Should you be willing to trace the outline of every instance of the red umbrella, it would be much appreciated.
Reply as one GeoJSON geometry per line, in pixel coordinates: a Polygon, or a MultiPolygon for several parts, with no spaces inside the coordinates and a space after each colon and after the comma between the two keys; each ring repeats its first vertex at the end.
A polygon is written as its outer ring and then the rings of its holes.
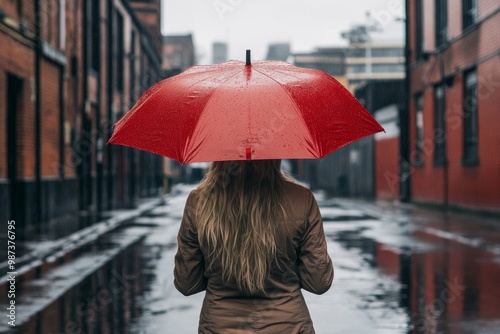
{"type": "Polygon", "coordinates": [[[117,123],[109,143],[124,145],[156,153],[176,160],[181,163],[230,160],[320,158],[339,148],[365,136],[384,130],[355,98],[334,78],[322,71],[296,67],[281,61],[263,61],[251,63],[247,51],[247,62],[231,61],[216,65],[205,65],[193,66],[180,74],[157,83],[143,94],[132,109],[117,123]]]}

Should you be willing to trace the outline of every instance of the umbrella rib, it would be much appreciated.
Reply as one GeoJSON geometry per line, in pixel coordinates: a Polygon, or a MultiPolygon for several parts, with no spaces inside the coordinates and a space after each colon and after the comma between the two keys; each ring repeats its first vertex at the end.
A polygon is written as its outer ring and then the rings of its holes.
{"type": "MultiPolygon", "coordinates": [[[[215,92],[228,81],[234,77],[238,74],[239,74],[239,70],[235,70],[235,73],[231,75],[225,80],[218,85],[218,86],[214,88],[210,94],[210,96],[207,101],[198,118],[191,134],[189,141],[185,147],[185,153],[184,151],[183,154],[190,151],[190,146],[191,148],[193,138],[193,134],[197,132],[198,125],[205,111],[205,107],[210,103],[215,92]]],[[[193,156],[189,156],[189,159],[185,159],[187,160],[191,160],[193,156]]],[[[198,83],[205,80],[206,79],[202,79],[198,83]]]]}
{"type": "MultiPolygon", "coordinates": [[[[303,125],[305,129],[311,138],[313,138],[309,128],[305,122],[300,112],[300,110],[295,101],[292,97],[288,91],[284,86],[284,85],[269,75],[260,71],[257,69],[253,68],[255,71],[267,77],[278,84],[289,97],[291,102],[293,105],[296,113],[299,118],[300,118],[303,125]]],[[[312,142],[316,143],[316,140],[312,142]]],[[[317,150],[318,148],[319,147],[314,148],[317,150]]]]}

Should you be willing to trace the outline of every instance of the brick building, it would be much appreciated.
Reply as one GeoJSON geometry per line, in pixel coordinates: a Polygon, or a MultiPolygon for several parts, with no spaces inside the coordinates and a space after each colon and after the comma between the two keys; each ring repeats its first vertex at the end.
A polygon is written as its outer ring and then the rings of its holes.
{"type": "Polygon", "coordinates": [[[409,159],[410,192],[412,200],[416,201],[487,210],[500,210],[500,165],[498,119],[500,108],[500,39],[498,35],[500,27],[500,1],[449,0],[407,0],[407,23],[409,62],[409,159]]]}
{"type": "MultiPolygon", "coordinates": [[[[16,219],[16,234],[18,239],[31,239],[37,237],[52,239],[72,232],[93,223],[102,216],[105,210],[126,206],[133,206],[137,197],[156,194],[161,183],[161,158],[154,155],[120,147],[106,146],[113,124],[132,106],[143,91],[159,79],[160,68],[159,1],[147,1],[149,7],[146,11],[140,3],[145,1],[99,0],[80,1],[36,0],[15,1],[7,0],[0,3],[0,124],[0,215],[2,220],[16,219]]],[[[4,223],[0,238],[5,239],[4,223]]]]}
{"type": "Polygon", "coordinates": [[[195,64],[195,52],[192,35],[188,34],[186,35],[171,35],[163,36],[163,40],[161,53],[162,57],[162,63],[161,67],[163,72],[164,77],[169,77],[178,74],[191,66],[195,64]]]}
{"type": "MultiPolygon", "coordinates": [[[[162,62],[161,66],[162,70],[162,74],[165,79],[178,74],[190,67],[196,64],[196,60],[195,49],[193,41],[193,37],[190,33],[186,35],[169,35],[163,36],[163,39],[161,52],[162,62]]],[[[182,165],[174,160],[165,157],[164,162],[165,190],[169,189],[173,182],[188,182],[192,181],[191,177],[193,171],[192,166],[196,164],[182,165]]]]}

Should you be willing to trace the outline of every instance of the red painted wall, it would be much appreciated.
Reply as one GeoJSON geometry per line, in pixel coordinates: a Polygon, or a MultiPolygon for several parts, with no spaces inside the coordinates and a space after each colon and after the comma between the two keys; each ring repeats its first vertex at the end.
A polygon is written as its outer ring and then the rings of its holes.
{"type": "Polygon", "coordinates": [[[447,198],[448,204],[462,207],[500,211],[500,135],[498,118],[500,109],[500,40],[497,35],[500,22],[500,2],[479,1],[480,24],[464,33],[462,29],[461,14],[461,1],[453,0],[448,2],[449,45],[440,53],[434,49],[434,1],[424,0],[424,39],[425,51],[429,52],[428,59],[415,60],[415,1],[410,1],[410,15],[408,23],[410,28],[411,69],[410,86],[410,150],[412,199],[416,201],[438,203],[445,203],[447,198]],[[479,162],[475,167],[462,164],[463,152],[463,72],[476,67],[478,82],[478,148],[479,162]],[[446,157],[448,161],[448,167],[434,166],[434,108],[433,87],[444,79],[448,77],[446,89],[446,157]],[[415,162],[416,132],[416,97],[420,93],[424,98],[423,114],[424,132],[424,141],[423,164],[419,165],[415,162]]]}
{"type": "Polygon", "coordinates": [[[376,184],[376,197],[382,199],[395,199],[399,198],[400,189],[399,170],[399,163],[398,159],[399,155],[399,138],[389,138],[391,139],[375,140],[375,150],[376,162],[375,166],[376,184]]]}

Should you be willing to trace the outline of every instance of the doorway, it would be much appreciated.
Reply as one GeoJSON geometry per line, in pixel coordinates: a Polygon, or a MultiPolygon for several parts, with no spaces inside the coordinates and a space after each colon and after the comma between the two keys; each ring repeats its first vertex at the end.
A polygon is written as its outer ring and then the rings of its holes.
{"type": "Polygon", "coordinates": [[[16,221],[16,227],[18,238],[23,239],[25,235],[25,202],[23,184],[19,170],[20,166],[19,160],[20,154],[20,147],[18,139],[18,135],[21,129],[22,100],[23,80],[12,74],[7,74],[7,124],[6,132],[7,136],[7,175],[9,187],[8,191],[9,197],[9,209],[10,213],[9,218],[16,221]]]}

